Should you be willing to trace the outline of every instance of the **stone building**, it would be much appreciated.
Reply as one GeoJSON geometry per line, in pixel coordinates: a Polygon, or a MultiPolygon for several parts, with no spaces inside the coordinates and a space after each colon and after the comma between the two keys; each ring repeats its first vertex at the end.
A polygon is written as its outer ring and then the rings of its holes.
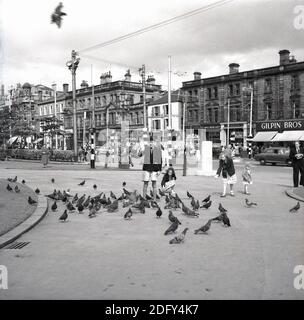
{"type": "Polygon", "coordinates": [[[253,136],[256,132],[256,125],[259,121],[295,119],[304,118],[304,62],[297,62],[294,56],[291,56],[289,50],[281,50],[279,53],[279,64],[276,66],[265,68],[246,71],[239,71],[239,64],[233,62],[229,66],[229,74],[206,78],[201,78],[201,73],[197,72],[194,73],[194,80],[183,82],[182,89],[186,98],[187,116],[187,128],[191,128],[196,130],[200,128],[206,128],[207,138],[217,144],[226,145],[228,130],[231,139],[231,133],[235,138],[235,142],[246,145],[249,134],[251,97],[251,87],[253,91],[252,120],[253,136]]]}
{"type": "MultiPolygon", "coordinates": [[[[128,69],[123,80],[112,81],[111,71],[100,75],[100,84],[94,86],[94,91],[86,81],[82,81],[79,89],[76,90],[77,131],[78,146],[82,146],[89,141],[89,131],[93,124],[93,94],[94,96],[95,122],[97,145],[103,142],[107,129],[112,129],[121,130],[121,121],[127,121],[131,130],[135,130],[143,128],[143,102],[142,83],[132,81],[130,72],[128,69]]],[[[73,149],[73,108],[72,91],[69,91],[68,84],[64,84],[63,95],[56,97],[60,108],[60,114],[63,118],[64,124],[62,128],[64,132],[63,139],[63,145],[68,149],[73,149]]],[[[146,81],[146,102],[158,98],[162,92],[161,85],[156,85],[154,76],[149,76],[146,81]]],[[[54,104],[54,97],[52,99],[39,103],[40,111],[54,104]]]]}

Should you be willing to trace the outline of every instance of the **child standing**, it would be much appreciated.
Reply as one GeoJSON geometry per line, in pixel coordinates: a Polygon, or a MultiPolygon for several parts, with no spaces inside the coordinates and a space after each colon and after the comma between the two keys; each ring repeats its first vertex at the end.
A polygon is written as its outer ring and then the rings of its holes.
{"type": "Polygon", "coordinates": [[[244,194],[249,195],[250,193],[248,191],[248,185],[251,184],[252,184],[252,178],[250,166],[249,164],[246,164],[244,168],[243,174],[242,174],[244,189],[244,194]]]}
{"type": "Polygon", "coordinates": [[[232,158],[231,158],[224,153],[221,153],[219,160],[219,167],[217,171],[215,178],[218,178],[222,173],[223,183],[223,192],[221,196],[222,197],[226,197],[226,193],[227,185],[231,186],[230,187],[230,195],[234,197],[233,187],[235,183],[236,185],[237,179],[235,172],[234,164],[232,158]]]}

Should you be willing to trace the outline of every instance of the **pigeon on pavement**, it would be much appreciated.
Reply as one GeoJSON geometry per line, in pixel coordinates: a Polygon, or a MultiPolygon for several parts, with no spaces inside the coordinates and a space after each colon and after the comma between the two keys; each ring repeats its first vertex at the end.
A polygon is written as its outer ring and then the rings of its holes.
{"type": "Polygon", "coordinates": [[[170,226],[164,233],[164,235],[169,235],[167,234],[173,233],[177,230],[178,226],[178,223],[177,222],[173,222],[170,226]]]}
{"type": "Polygon", "coordinates": [[[57,204],[55,200],[51,207],[51,209],[53,212],[57,211],[57,204]]]}
{"type": "Polygon", "coordinates": [[[169,221],[173,223],[175,222],[179,224],[181,224],[181,223],[176,216],[175,217],[173,213],[170,209],[169,212],[169,216],[168,214],[169,221]]]}
{"type": "Polygon", "coordinates": [[[20,193],[21,190],[19,188],[17,184],[14,189],[16,193],[20,193]]]}
{"type": "Polygon", "coordinates": [[[7,190],[11,192],[13,190],[11,186],[8,184],[6,188],[7,190]]]}
{"type": "Polygon", "coordinates": [[[68,218],[67,208],[66,210],[65,208],[65,210],[61,216],[59,217],[59,221],[65,222],[68,218]]]}
{"type": "Polygon", "coordinates": [[[159,218],[160,218],[162,214],[162,211],[159,207],[158,210],[156,212],[156,217],[159,218]]]}
{"type": "Polygon", "coordinates": [[[28,199],[28,203],[31,205],[35,204],[38,202],[34,200],[29,196],[28,199]]]}
{"type": "Polygon", "coordinates": [[[84,186],[85,182],[85,180],[84,180],[77,185],[81,186],[84,186]]]}
{"type": "Polygon", "coordinates": [[[193,197],[187,190],[187,197],[189,198],[193,198],[193,197]]]}
{"type": "Polygon", "coordinates": [[[221,203],[219,203],[219,208],[218,206],[219,211],[223,213],[223,212],[227,212],[227,210],[223,207],[221,203]]]}
{"type": "Polygon", "coordinates": [[[205,225],[198,229],[194,231],[194,234],[197,234],[201,232],[204,233],[208,232],[209,228],[210,230],[212,220],[210,219],[205,225]]]}
{"type": "Polygon", "coordinates": [[[253,202],[251,202],[246,198],[245,200],[246,206],[250,208],[254,206],[257,206],[257,203],[253,202]]]}
{"type": "Polygon", "coordinates": [[[35,193],[37,194],[40,194],[40,191],[38,187],[35,189],[35,193]]]}
{"type": "Polygon", "coordinates": [[[209,195],[203,200],[202,199],[203,204],[205,201],[206,203],[210,201],[211,195],[209,195]]]}
{"type": "Polygon", "coordinates": [[[178,244],[184,242],[186,233],[187,233],[188,229],[189,228],[185,228],[182,233],[171,240],[168,242],[171,244],[178,244]]]}
{"type": "Polygon", "coordinates": [[[200,208],[209,209],[212,203],[211,199],[210,201],[204,203],[200,208]]]}
{"type": "Polygon", "coordinates": [[[291,213],[296,213],[300,208],[300,204],[301,203],[297,202],[296,206],[295,206],[289,210],[291,213]]]}
{"type": "Polygon", "coordinates": [[[131,208],[130,207],[126,213],[125,212],[124,219],[129,219],[127,220],[131,219],[133,213],[132,212],[131,208]]]}

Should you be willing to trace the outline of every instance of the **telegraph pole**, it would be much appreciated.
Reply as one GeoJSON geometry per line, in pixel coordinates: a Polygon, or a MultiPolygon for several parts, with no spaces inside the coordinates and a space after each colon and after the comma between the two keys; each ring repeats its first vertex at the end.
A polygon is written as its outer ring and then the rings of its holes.
{"type": "Polygon", "coordinates": [[[96,140],[95,132],[96,128],[95,127],[95,99],[94,94],[93,75],[93,68],[91,64],[91,77],[92,95],[92,114],[91,133],[91,159],[90,163],[91,165],[91,169],[95,169],[96,154],[95,153],[95,138],[96,140]]]}
{"type": "Polygon", "coordinates": [[[171,130],[172,127],[172,116],[171,99],[171,57],[169,54],[168,59],[168,125],[171,130]]]}
{"type": "Polygon", "coordinates": [[[228,113],[227,116],[227,137],[226,141],[227,139],[226,144],[228,148],[230,141],[230,100],[228,97],[228,103],[227,110],[228,108],[227,113],[228,113]]]}
{"type": "Polygon", "coordinates": [[[146,102],[146,78],[145,65],[142,65],[142,68],[139,69],[141,73],[142,80],[142,84],[143,102],[143,118],[144,116],[143,122],[144,128],[147,128],[147,119],[146,102]]]}
{"type": "Polygon", "coordinates": [[[187,101],[187,97],[186,92],[183,100],[182,98],[183,102],[183,147],[184,151],[183,156],[183,176],[186,176],[187,174],[187,157],[186,140],[186,116],[187,112],[186,111],[187,101]]]}
{"type": "Polygon", "coordinates": [[[78,150],[77,145],[78,147],[77,140],[77,119],[76,98],[76,72],[80,59],[81,58],[76,58],[77,54],[75,50],[72,50],[71,57],[71,61],[67,62],[67,66],[71,72],[72,74],[72,92],[73,98],[72,96],[73,106],[73,127],[74,153],[75,161],[79,160],[78,159],[78,150]]]}

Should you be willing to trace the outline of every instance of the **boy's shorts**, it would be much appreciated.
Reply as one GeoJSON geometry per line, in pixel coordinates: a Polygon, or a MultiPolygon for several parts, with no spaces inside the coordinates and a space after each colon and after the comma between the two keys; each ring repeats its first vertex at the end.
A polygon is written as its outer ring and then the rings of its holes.
{"type": "Polygon", "coordinates": [[[156,172],[143,171],[143,181],[145,182],[149,182],[150,180],[153,181],[157,181],[158,175],[158,173],[156,172]]]}

